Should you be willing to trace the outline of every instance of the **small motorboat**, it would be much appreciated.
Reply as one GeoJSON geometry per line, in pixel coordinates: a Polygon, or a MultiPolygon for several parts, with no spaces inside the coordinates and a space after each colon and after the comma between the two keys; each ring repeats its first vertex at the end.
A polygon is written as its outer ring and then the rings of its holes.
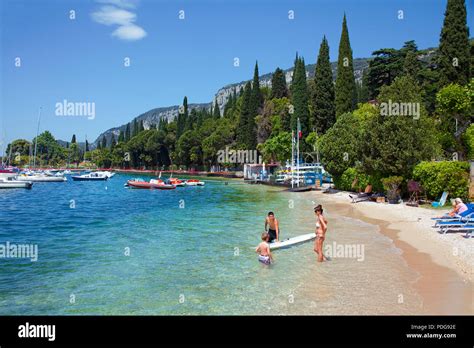
{"type": "Polygon", "coordinates": [[[63,176],[53,176],[42,174],[20,174],[16,179],[20,181],[39,182],[63,182],[67,181],[67,178],[63,176]]]}
{"type": "Polygon", "coordinates": [[[0,189],[21,188],[31,189],[33,184],[31,181],[22,181],[16,180],[12,177],[7,177],[9,178],[0,178],[0,189]]]}
{"type": "Polygon", "coordinates": [[[169,184],[179,187],[182,187],[186,185],[185,181],[183,181],[177,178],[169,178],[168,181],[169,184]]]}
{"type": "Polygon", "coordinates": [[[109,178],[108,176],[98,172],[94,172],[92,173],[80,175],[72,176],[72,179],[75,181],[103,181],[108,179],[109,178]]]}
{"type": "Polygon", "coordinates": [[[151,179],[150,182],[143,181],[139,179],[134,179],[132,180],[128,180],[126,185],[125,186],[127,187],[139,189],[157,189],[164,190],[175,189],[176,187],[175,185],[169,184],[164,183],[162,180],[158,179],[151,179]]]}
{"type": "Polygon", "coordinates": [[[185,180],[187,181],[185,182],[187,186],[204,186],[205,184],[205,182],[195,179],[187,179],[189,180],[185,180]]]}

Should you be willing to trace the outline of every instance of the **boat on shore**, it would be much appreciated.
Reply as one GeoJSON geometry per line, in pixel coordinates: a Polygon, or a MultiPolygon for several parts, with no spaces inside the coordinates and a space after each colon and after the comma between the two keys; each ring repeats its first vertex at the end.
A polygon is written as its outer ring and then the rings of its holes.
{"type": "Polygon", "coordinates": [[[128,180],[124,187],[127,187],[137,189],[155,189],[166,190],[175,189],[176,187],[177,186],[171,184],[167,184],[160,179],[151,179],[149,182],[143,181],[139,179],[134,179],[132,180],[128,180]]]}
{"type": "Polygon", "coordinates": [[[79,175],[75,175],[71,176],[74,182],[75,181],[104,181],[109,179],[110,178],[106,175],[102,173],[98,172],[94,172],[92,173],[85,174],[79,175]]]}
{"type": "Polygon", "coordinates": [[[189,179],[185,181],[186,186],[204,186],[205,184],[206,183],[197,179],[189,179]]]}
{"type": "Polygon", "coordinates": [[[33,182],[29,181],[23,181],[15,180],[14,177],[10,177],[6,178],[0,178],[0,189],[5,189],[20,188],[31,189],[33,184],[33,182]]]}

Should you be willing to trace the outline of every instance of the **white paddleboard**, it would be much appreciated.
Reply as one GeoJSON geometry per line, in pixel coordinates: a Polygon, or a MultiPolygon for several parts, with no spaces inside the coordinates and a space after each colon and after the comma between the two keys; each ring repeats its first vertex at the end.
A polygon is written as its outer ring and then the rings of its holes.
{"type": "Polygon", "coordinates": [[[317,237],[315,233],[308,233],[310,234],[306,234],[291,238],[279,242],[275,242],[269,243],[270,249],[271,250],[275,250],[279,249],[286,248],[299,244],[313,240],[317,237]]]}

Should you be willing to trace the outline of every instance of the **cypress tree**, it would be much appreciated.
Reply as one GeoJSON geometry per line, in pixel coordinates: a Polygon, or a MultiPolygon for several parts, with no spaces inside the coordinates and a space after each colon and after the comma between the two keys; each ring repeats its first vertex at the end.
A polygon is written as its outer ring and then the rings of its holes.
{"type": "Polygon", "coordinates": [[[354,109],[356,100],[356,90],[353,66],[352,50],[350,44],[349,36],[345,14],[344,14],[342,26],[342,30],[339,47],[339,52],[337,68],[337,73],[335,91],[335,99],[336,117],[344,113],[352,111],[354,109]]]}
{"type": "Polygon", "coordinates": [[[198,117],[196,109],[192,109],[189,116],[186,121],[186,130],[191,130],[194,128],[194,124],[196,124],[198,119],[198,117]]]}
{"type": "Polygon", "coordinates": [[[296,59],[291,89],[292,97],[292,103],[294,107],[294,111],[291,117],[290,126],[291,124],[291,129],[296,131],[298,117],[301,124],[301,130],[303,137],[308,135],[310,127],[309,124],[309,107],[308,109],[309,95],[308,88],[306,78],[306,72],[304,60],[301,57],[296,59]]]}
{"type": "Polygon", "coordinates": [[[129,122],[126,127],[125,135],[124,138],[125,142],[127,142],[131,139],[131,135],[130,124],[129,122]]]}
{"type": "Polygon", "coordinates": [[[181,135],[185,132],[188,114],[188,112],[187,97],[185,96],[183,100],[183,104],[179,111],[177,118],[177,124],[176,139],[179,139],[181,135]]]}
{"type": "Polygon", "coordinates": [[[110,145],[110,149],[113,149],[115,146],[116,145],[115,136],[116,135],[112,134],[111,139],[110,145]]]}
{"type": "Polygon", "coordinates": [[[474,76],[474,40],[471,41],[470,50],[470,55],[471,59],[470,64],[470,77],[473,78],[474,76]]]}
{"type": "Polygon", "coordinates": [[[86,138],[85,145],[85,152],[88,152],[89,150],[89,144],[86,138]]]}
{"type": "Polygon", "coordinates": [[[137,119],[134,119],[133,122],[132,137],[132,138],[136,136],[138,133],[138,124],[137,119]]]}
{"type": "Polygon", "coordinates": [[[466,9],[464,0],[448,0],[445,15],[443,26],[440,37],[439,54],[439,58],[438,65],[440,73],[440,82],[442,86],[451,83],[465,84],[469,81],[470,70],[469,35],[469,30],[466,24],[466,9]]]}
{"type": "Polygon", "coordinates": [[[255,63],[255,64],[253,80],[252,85],[252,91],[251,95],[252,103],[254,108],[255,116],[257,115],[258,109],[259,108],[263,105],[263,96],[260,89],[259,74],[258,66],[258,62],[255,63]]]}
{"type": "Polygon", "coordinates": [[[107,142],[105,134],[102,139],[102,143],[101,148],[104,148],[104,150],[107,146],[107,142]]]}
{"type": "Polygon", "coordinates": [[[227,117],[229,112],[233,107],[234,102],[233,99],[233,95],[231,92],[230,95],[225,105],[224,110],[224,117],[227,117]]]}
{"type": "Polygon", "coordinates": [[[119,142],[124,142],[124,132],[121,130],[120,130],[118,138],[118,142],[121,143],[119,142]]]}
{"type": "Polygon", "coordinates": [[[220,120],[221,114],[220,116],[220,111],[217,101],[217,100],[216,98],[214,105],[213,111],[213,115],[214,119],[218,120],[219,118],[220,120]]]}
{"type": "Polygon", "coordinates": [[[249,140],[248,128],[248,123],[250,116],[251,86],[250,82],[247,82],[244,88],[242,103],[239,118],[237,129],[236,134],[237,132],[237,140],[238,144],[247,149],[251,149],[249,146],[250,141],[249,140]]]}
{"type": "Polygon", "coordinates": [[[183,107],[184,111],[183,116],[183,123],[184,131],[188,130],[187,129],[188,119],[189,118],[188,103],[187,96],[185,96],[183,100],[183,107]]]}
{"type": "Polygon", "coordinates": [[[314,108],[314,117],[311,124],[320,134],[325,132],[334,124],[336,119],[335,110],[335,96],[332,71],[330,62],[329,49],[328,43],[325,36],[324,36],[321,44],[315,69],[314,88],[314,93],[312,96],[312,104],[314,108]]]}
{"type": "Polygon", "coordinates": [[[287,90],[285,75],[282,69],[278,68],[277,68],[273,74],[272,77],[272,83],[271,98],[280,98],[287,97],[288,95],[288,88],[287,90]]]}
{"type": "Polygon", "coordinates": [[[76,142],[76,136],[74,133],[71,140],[71,144],[77,143],[76,142]]]}

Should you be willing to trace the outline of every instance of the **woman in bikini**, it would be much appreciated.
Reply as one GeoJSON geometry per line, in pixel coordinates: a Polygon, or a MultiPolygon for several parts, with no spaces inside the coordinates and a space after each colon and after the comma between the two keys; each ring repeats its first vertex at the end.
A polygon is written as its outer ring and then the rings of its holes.
{"type": "Polygon", "coordinates": [[[314,211],[316,215],[316,237],[314,249],[318,256],[318,262],[322,262],[327,259],[323,254],[323,243],[325,238],[325,234],[327,230],[327,221],[323,214],[323,209],[321,205],[315,207],[314,211]]]}

